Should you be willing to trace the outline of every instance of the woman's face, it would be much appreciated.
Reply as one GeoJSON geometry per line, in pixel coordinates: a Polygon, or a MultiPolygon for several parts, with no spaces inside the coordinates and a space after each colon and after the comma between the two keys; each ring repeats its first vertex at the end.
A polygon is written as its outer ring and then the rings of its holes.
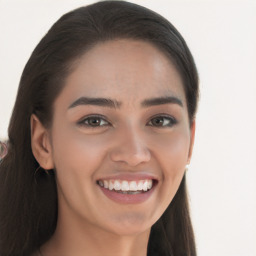
{"type": "Polygon", "coordinates": [[[122,40],[115,40],[98,44],[77,61],[76,68],[68,77],[64,88],[54,103],[54,114],[52,127],[50,132],[51,156],[56,172],[59,206],[59,218],[65,222],[76,223],[87,228],[97,229],[121,235],[137,234],[147,230],[159,219],[172,200],[179,186],[183,176],[185,167],[190,157],[194,133],[193,126],[190,130],[185,96],[180,76],[172,64],[163,53],[150,44],[142,41],[122,40]]]}

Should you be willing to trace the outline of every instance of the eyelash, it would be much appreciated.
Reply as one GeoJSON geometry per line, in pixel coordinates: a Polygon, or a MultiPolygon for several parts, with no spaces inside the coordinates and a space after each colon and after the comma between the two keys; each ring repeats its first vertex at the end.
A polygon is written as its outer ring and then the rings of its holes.
{"type": "MultiPolygon", "coordinates": [[[[89,129],[94,129],[101,128],[105,126],[109,126],[110,124],[103,116],[99,115],[92,115],[87,117],[82,119],[82,120],[78,122],[78,125],[80,125],[89,129]],[[88,122],[90,119],[95,121],[96,120],[101,120],[100,122],[100,124],[102,120],[108,124],[101,125],[97,126],[99,125],[94,126],[89,124],[88,122]]],[[[167,115],[162,114],[152,117],[149,123],[151,122],[152,124],[152,120],[157,119],[161,119],[163,120],[163,124],[169,123],[168,125],[162,126],[155,126],[157,128],[169,128],[177,124],[177,120],[174,117],[167,115]],[[166,121],[167,120],[169,121],[166,121]]],[[[148,125],[150,126],[154,126],[155,125],[148,125]]]]}
{"type": "Polygon", "coordinates": [[[78,123],[79,125],[84,126],[87,128],[92,128],[92,129],[104,127],[102,126],[108,126],[109,124],[109,123],[109,122],[105,120],[105,119],[103,116],[97,115],[92,115],[90,116],[89,116],[85,118],[84,118],[80,121],[78,123]],[[103,122],[107,122],[108,123],[108,124],[103,125],[99,126],[92,126],[89,124],[84,123],[89,120],[91,119],[93,120],[97,119],[100,119],[105,121],[103,122]]]}
{"type": "MultiPolygon", "coordinates": [[[[160,115],[155,116],[149,121],[152,122],[152,120],[157,119],[162,119],[163,117],[163,120],[169,120],[167,121],[169,124],[165,126],[161,126],[160,125],[160,129],[161,128],[171,127],[175,125],[176,123],[177,125],[177,121],[174,117],[167,115],[160,114],[160,115]]],[[[163,124],[166,124],[166,121],[163,121],[163,124]]],[[[154,127],[159,127],[158,125],[154,127]]]]}

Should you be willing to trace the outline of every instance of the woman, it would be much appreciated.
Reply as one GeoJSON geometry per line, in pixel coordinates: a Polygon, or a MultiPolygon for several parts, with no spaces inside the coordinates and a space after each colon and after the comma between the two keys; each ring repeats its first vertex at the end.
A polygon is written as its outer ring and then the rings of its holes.
{"type": "Polygon", "coordinates": [[[198,76],[192,56],[184,40],[176,29],[163,17],[143,7],[123,1],[105,1],[78,9],[66,14],[58,20],[40,42],[32,54],[23,72],[14,109],[9,128],[9,150],[0,167],[0,204],[1,255],[62,255],[123,255],[155,255],[192,256],[196,255],[193,231],[190,219],[186,190],[185,169],[191,158],[195,129],[195,115],[198,97],[198,76]]]}

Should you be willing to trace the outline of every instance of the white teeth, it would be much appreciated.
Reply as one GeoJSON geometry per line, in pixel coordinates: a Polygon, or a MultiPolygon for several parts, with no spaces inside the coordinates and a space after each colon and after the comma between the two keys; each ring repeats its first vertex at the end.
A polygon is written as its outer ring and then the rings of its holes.
{"type": "Polygon", "coordinates": [[[137,191],[137,185],[135,181],[133,181],[130,183],[129,190],[132,191],[137,191]]]}
{"type": "Polygon", "coordinates": [[[109,185],[108,189],[110,190],[113,190],[114,186],[112,182],[110,180],[109,185]]]}
{"type": "Polygon", "coordinates": [[[143,181],[139,181],[137,188],[139,190],[143,190],[143,181]]]}
{"type": "Polygon", "coordinates": [[[146,180],[143,184],[143,191],[147,191],[148,187],[147,189],[148,185],[147,181],[146,180]]]}
{"type": "Polygon", "coordinates": [[[121,190],[124,191],[129,191],[129,185],[128,181],[123,181],[122,183],[121,190]]]}
{"type": "Polygon", "coordinates": [[[153,184],[152,180],[148,180],[147,188],[150,189],[151,189],[153,184]]]}
{"type": "Polygon", "coordinates": [[[108,181],[104,180],[104,188],[108,188],[108,181]]]}
{"type": "Polygon", "coordinates": [[[99,180],[98,183],[100,186],[110,190],[122,191],[126,192],[129,191],[133,192],[140,191],[146,191],[151,189],[153,184],[153,181],[151,180],[141,180],[137,182],[135,181],[129,181],[129,182],[125,180],[121,181],[122,180],[99,180]]]}
{"type": "Polygon", "coordinates": [[[121,190],[121,186],[120,182],[116,180],[114,183],[114,189],[117,190],[121,190]]]}

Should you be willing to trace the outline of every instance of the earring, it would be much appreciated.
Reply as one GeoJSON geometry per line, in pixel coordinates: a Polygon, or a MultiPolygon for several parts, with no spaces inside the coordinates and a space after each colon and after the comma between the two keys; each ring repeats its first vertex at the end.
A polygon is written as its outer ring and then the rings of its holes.
{"type": "Polygon", "coordinates": [[[188,165],[189,167],[188,163],[185,168],[185,172],[188,172],[188,165]]]}

